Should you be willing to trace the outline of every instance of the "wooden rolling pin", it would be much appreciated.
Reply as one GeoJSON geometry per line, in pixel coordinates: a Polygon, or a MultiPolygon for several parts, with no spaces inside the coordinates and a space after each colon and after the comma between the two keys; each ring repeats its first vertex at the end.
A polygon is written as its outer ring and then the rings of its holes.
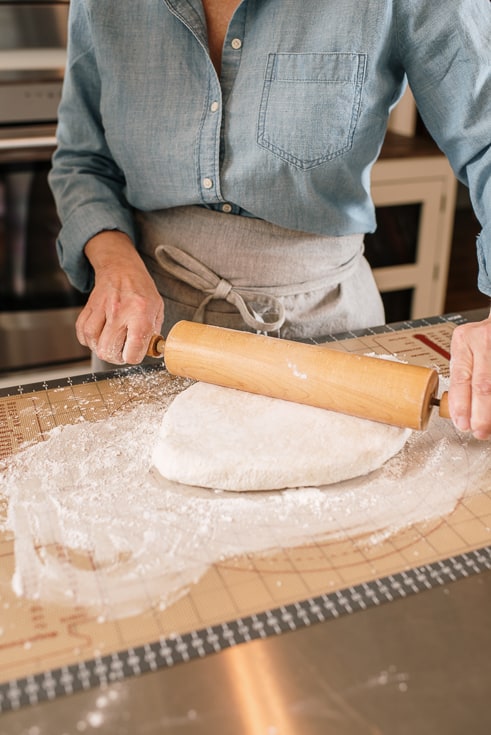
{"type": "Polygon", "coordinates": [[[158,334],[151,339],[147,355],[164,358],[167,369],[171,374],[253,393],[310,405],[388,424],[420,430],[426,428],[433,406],[439,406],[439,415],[449,418],[447,394],[438,399],[438,373],[433,369],[328,349],[324,346],[312,345],[180,320],[170,331],[166,340],[158,334]]]}

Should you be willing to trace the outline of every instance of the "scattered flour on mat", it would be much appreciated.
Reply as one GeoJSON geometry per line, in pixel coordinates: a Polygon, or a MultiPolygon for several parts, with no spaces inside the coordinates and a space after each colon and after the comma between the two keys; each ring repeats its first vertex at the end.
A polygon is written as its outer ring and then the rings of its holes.
{"type": "Polygon", "coordinates": [[[136,614],[155,604],[164,608],[179,598],[215,562],[239,555],[297,546],[315,539],[334,539],[347,536],[371,535],[372,543],[412,523],[438,518],[451,512],[468,485],[466,440],[455,433],[450,423],[437,418],[426,432],[414,433],[402,451],[382,468],[364,477],[323,488],[312,487],[265,493],[227,494],[209,491],[193,492],[174,486],[165,486],[151,470],[151,452],[162,420],[162,404],[158,402],[137,406],[95,423],[87,421],[54,429],[42,442],[30,446],[8,460],[0,474],[0,495],[8,497],[8,511],[2,525],[14,535],[16,569],[12,583],[17,594],[64,605],[82,605],[112,617],[136,614]]]}

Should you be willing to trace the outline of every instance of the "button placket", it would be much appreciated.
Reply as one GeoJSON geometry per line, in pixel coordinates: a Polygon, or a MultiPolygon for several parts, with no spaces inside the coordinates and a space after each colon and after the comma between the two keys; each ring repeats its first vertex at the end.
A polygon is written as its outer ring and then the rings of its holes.
{"type": "MultiPolygon", "coordinates": [[[[222,97],[222,117],[226,117],[227,101],[232,90],[238,73],[242,56],[245,32],[247,11],[247,3],[243,2],[238,7],[232,17],[224,42],[222,52],[220,82],[222,97]]],[[[220,161],[224,160],[227,154],[227,119],[222,119],[220,134],[220,161]]],[[[231,201],[227,201],[223,202],[217,207],[224,213],[238,213],[238,209],[231,201]]]]}
{"type": "Polygon", "coordinates": [[[216,204],[220,202],[219,164],[220,148],[221,111],[222,107],[221,92],[215,73],[213,77],[210,81],[208,93],[208,100],[206,104],[206,112],[203,117],[201,130],[199,150],[199,182],[202,201],[207,204],[216,204]]]}
{"type": "Polygon", "coordinates": [[[208,112],[204,117],[200,143],[200,179],[201,197],[204,203],[215,206],[225,213],[233,212],[235,207],[229,202],[225,201],[221,194],[220,171],[220,165],[225,149],[225,127],[223,117],[225,113],[227,96],[232,88],[239,67],[243,45],[246,13],[244,3],[233,15],[223,47],[220,81],[215,73],[210,81],[208,101],[208,112]]]}

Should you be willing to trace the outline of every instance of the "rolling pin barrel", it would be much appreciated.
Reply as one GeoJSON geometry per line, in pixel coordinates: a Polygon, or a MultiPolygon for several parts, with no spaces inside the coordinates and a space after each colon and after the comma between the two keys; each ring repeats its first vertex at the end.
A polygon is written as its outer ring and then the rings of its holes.
{"type": "Polygon", "coordinates": [[[437,403],[438,375],[433,369],[388,360],[347,353],[327,348],[185,321],[180,321],[171,329],[164,345],[159,345],[160,355],[163,349],[166,367],[171,374],[258,394],[319,407],[398,426],[424,430],[428,422],[432,406],[437,403]]]}

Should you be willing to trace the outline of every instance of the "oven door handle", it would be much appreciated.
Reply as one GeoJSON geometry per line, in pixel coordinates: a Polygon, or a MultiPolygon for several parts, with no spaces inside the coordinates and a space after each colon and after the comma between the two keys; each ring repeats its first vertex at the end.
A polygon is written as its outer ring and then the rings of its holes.
{"type": "Polygon", "coordinates": [[[40,136],[38,137],[32,137],[0,139],[0,151],[10,151],[18,149],[50,148],[57,146],[56,136],[40,136]]]}

